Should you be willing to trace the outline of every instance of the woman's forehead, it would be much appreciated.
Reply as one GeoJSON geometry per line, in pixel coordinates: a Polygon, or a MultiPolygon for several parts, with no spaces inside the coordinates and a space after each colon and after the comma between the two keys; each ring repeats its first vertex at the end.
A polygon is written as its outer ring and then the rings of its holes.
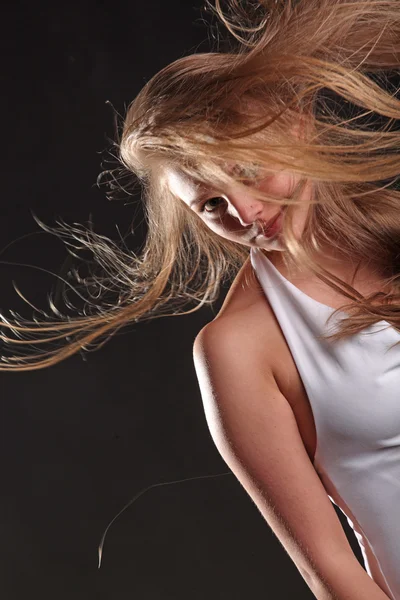
{"type": "Polygon", "coordinates": [[[200,195],[204,193],[205,187],[199,183],[195,183],[192,179],[179,169],[171,167],[166,167],[164,171],[165,179],[168,186],[172,193],[183,200],[186,204],[190,205],[197,201],[200,195]]]}

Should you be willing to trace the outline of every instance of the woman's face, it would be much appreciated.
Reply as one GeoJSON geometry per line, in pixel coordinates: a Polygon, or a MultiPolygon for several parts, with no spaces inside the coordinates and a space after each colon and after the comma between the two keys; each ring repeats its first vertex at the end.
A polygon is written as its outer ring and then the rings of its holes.
{"type": "MultiPolygon", "coordinates": [[[[282,222],[285,207],[266,203],[254,197],[252,191],[256,185],[259,189],[277,197],[289,196],[298,180],[296,175],[284,171],[262,178],[258,183],[239,191],[236,186],[227,188],[223,191],[198,186],[181,172],[175,169],[168,168],[165,172],[169,189],[195,212],[209,228],[219,235],[229,240],[251,247],[258,247],[268,250],[284,250],[280,237],[282,222]],[[278,216],[273,226],[269,229],[266,225],[278,216]]],[[[300,239],[306,222],[311,194],[311,182],[307,182],[302,192],[301,198],[304,202],[296,207],[293,219],[293,227],[296,238],[300,239]]]]}

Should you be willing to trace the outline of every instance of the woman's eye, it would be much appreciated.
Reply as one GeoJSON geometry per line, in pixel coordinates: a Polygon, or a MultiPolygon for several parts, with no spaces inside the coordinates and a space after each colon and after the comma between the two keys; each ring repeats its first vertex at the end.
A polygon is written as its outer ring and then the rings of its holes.
{"type": "Polygon", "coordinates": [[[203,203],[200,212],[213,212],[217,207],[218,209],[219,203],[224,200],[223,199],[219,197],[215,197],[210,199],[203,203]],[[209,206],[212,208],[207,208],[205,207],[209,206]]]}

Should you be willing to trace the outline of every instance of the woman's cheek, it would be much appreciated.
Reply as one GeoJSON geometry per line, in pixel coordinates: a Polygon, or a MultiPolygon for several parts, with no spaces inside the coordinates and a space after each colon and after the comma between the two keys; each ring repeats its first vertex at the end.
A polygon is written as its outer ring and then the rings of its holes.
{"type": "Polygon", "coordinates": [[[287,173],[282,172],[266,179],[259,187],[262,191],[278,197],[284,197],[289,195],[291,187],[293,186],[294,181],[292,175],[287,173]]]}

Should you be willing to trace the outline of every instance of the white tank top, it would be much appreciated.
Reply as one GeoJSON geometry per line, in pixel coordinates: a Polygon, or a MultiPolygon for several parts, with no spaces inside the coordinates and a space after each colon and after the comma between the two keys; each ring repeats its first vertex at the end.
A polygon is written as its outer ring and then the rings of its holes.
{"type": "Polygon", "coordinates": [[[347,314],[340,311],[326,325],[326,320],[335,310],[311,298],[286,279],[260,249],[252,248],[250,252],[251,262],[261,286],[279,323],[307,393],[315,421],[317,444],[314,465],[331,501],[343,512],[359,543],[367,572],[393,600],[400,600],[400,344],[390,349],[400,338],[400,333],[386,321],[381,321],[346,339],[335,342],[315,339],[322,333],[332,333],[338,329],[334,326],[347,314]]]}

